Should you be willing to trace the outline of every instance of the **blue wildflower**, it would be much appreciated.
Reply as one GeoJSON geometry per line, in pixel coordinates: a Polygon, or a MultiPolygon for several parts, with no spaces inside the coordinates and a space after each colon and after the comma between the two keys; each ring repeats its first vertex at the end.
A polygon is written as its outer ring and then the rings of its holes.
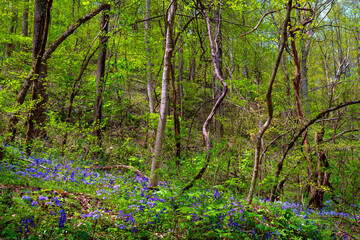
{"type": "Polygon", "coordinates": [[[48,197],[46,196],[40,196],[37,198],[41,201],[46,200],[48,200],[48,197]]]}
{"type": "Polygon", "coordinates": [[[58,212],[62,215],[60,215],[59,224],[59,228],[63,228],[65,227],[64,225],[66,221],[66,213],[64,209],[62,209],[58,212]]]}

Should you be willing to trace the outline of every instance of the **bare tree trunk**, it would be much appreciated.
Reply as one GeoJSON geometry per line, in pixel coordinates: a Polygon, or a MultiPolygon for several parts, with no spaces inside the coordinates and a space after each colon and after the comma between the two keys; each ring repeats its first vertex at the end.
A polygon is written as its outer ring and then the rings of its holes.
{"type": "Polygon", "coordinates": [[[108,10],[111,10],[109,5],[104,9],[102,14],[100,28],[103,33],[99,38],[100,48],[97,63],[97,78],[96,82],[97,84],[96,95],[94,105],[94,135],[97,139],[97,143],[98,149],[97,153],[100,151],[102,138],[101,125],[102,117],[103,94],[106,83],[106,79],[104,78],[105,74],[105,66],[107,50],[107,36],[103,36],[108,33],[109,23],[109,15],[108,10]]]}
{"type": "Polygon", "coordinates": [[[29,156],[31,152],[32,141],[39,136],[45,126],[46,116],[45,112],[48,98],[46,92],[46,63],[42,61],[45,50],[50,22],[50,15],[52,3],[52,0],[35,0],[34,15],[34,23],[33,46],[33,73],[30,79],[32,92],[31,93],[31,100],[34,104],[28,115],[26,135],[26,151],[29,156]]]}
{"type": "Polygon", "coordinates": [[[177,6],[177,0],[172,0],[171,4],[167,18],[166,31],[165,46],[164,61],[162,81],[161,103],[160,106],[160,113],[157,132],[154,150],[154,156],[152,160],[152,164],[150,177],[149,182],[149,187],[157,188],[158,184],[158,173],[160,166],[164,139],[167,119],[168,101],[168,86],[170,77],[172,60],[172,55],[174,47],[173,44],[173,29],[175,17],[177,6]]]}
{"type": "MultiPolygon", "coordinates": [[[[150,44],[149,38],[150,36],[150,29],[151,29],[149,20],[145,21],[145,41],[146,49],[147,69],[147,76],[146,74],[147,82],[147,92],[149,104],[149,109],[150,113],[154,113],[155,112],[154,107],[154,100],[153,93],[154,89],[152,79],[152,72],[150,44]]],[[[151,0],[145,0],[146,4],[146,10],[145,19],[149,18],[151,14],[150,6],[151,4],[151,0]]]]}
{"type": "Polygon", "coordinates": [[[303,40],[305,39],[300,39],[301,53],[301,86],[302,94],[304,102],[304,107],[306,115],[306,116],[310,116],[311,115],[309,98],[308,93],[308,75],[307,77],[308,70],[307,61],[309,53],[311,43],[311,39],[303,40]]]}
{"type": "Polygon", "coordinates": [[[250,189],[248,195],[247,203],[251,205],[258,175],[259,164],[260,160],[261,152],[261,145],[264,134],[270,125],[273,117],[272,89],[277,73],[281,60],[282,55],[287,41],[287,27],[289,23],[290,19],[290,15],[292,8],[292,0],[288,0],[287,7],[286,15],[282,32],[282,41],[274,67],[270,80],[266,96],[267,103],[268,117],[266,121],[260,129],[256,138],[255,149],[255,154],[253,174],[250,189]]]}
{"type": "Polygon", "coordinates": [[[178,94],[178,104],[180,107],[180,116],[183,117],[183,108],[182,95],[183,97],[182,85],[184,69],[183,50],[182,46],[181,48],[183,41],[181,36],[179,39],[179,45],[180,47],[178,51],[178,94]]]}
{"type": "MultiPolygon", "coordinates": [[[[219,1],[217,10],[215,10],[215,25],[216,23],[215,30],[215,50],[216,64],[218,68],[219,73],[223,78],[223,63],[222,65],[223,57],[222,35],[222,31],[221,6],[221,1],[219,1]]],[[[215,123],[215,131],[216,141],[219,143],[221,140],[223,133],[223,125],[220,120],[216,120],[215,123]]],[[[221,88],[218,82],[216,81],[215,82],[215,99],[217,99],[221,96],[222,92],[221,88]]],[[[222,112],[222,104],[220,104],[218,110],[217,108],[217,113],[221,120],[222,112]]],[[[216,79],[216,75],[215,78],[216,79]]]]}
{"type": "Polygon", "coordinates": [[[210,46],[212,63],[213,63],[216,76],[221,83],[223,87],[222,93],[216,102],[207,118],[204,123],[202,128],[204,140],[206,145],[206,153],[204,165],[201,169],[189,184],[181,190],[181,192],[176,196],[179,196],[192,187],[196,181],[200,179],[206,171],[211,159],[211,144],[208,130],[207,129],[217,110],[224,99],[227,93],[228,89],[227,85],[220,74],[218,66],[216,62],[216,54],[211,30],[210,19],[207,14],[204,6],[200,2],[202,9],[202,11],[205,17],[207,26],[209,40],[210,46]]]}
{"type": "Polygon", "coordinates": [[[315,140],[316,152],[317,158],[316,171],[311,173],[312,175],[310,187],[310,194],[311,198],[309,202],[309,206],[312,205],[316,209],[322,209],[323,205],[323,199],[325,191],[324,187],[329,185],[330,173],[325,171],[330,168],[328,163],[326,155],[322,145],[324,133],[324,128],[322,128],[321,132],[315,132],[315,140]]]}
{"type": "Polygon", "coordinates": [[[176,85],[175,80],[176,82],[175,75],[175,62],[171,67],[172,88],[173,92],[173,110],[174,126],[174,130],[176,149],[175,155],[176,159],[176,165],[179,166],[180,164],[179,160],[181,152],[180,132],[180,125],[179,116],[177,110],[177,99],[178,93],[177,95],[176,85]]]}

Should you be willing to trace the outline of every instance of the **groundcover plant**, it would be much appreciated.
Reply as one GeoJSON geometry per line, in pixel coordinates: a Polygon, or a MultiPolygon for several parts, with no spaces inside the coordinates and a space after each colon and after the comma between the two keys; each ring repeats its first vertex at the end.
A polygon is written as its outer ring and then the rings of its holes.
{"type": "Polygon", "coordinates": [[[1,236],[7,239],[36,239],[41,238],[64,239],[116,239],[120,238],[129,239],[336,239],[350,237],[345,229],[356,231],[360,217],[355,213],[339,212],[331,201],[326,202],[325,208],[321,211],[314,211],[298,203],[282,202],[272,203],[265,199],[258,199],[251,205],[247,205],[245,200],[237,198],[234,194],[222,187],[210,188],[198,187],[187,193],[175,198],[180,188],[170,181],[160,183],[158,192],[148,189],[148,178],[139,176],[134,172],[127,173],[119,171],[108,172],[92,170],[90,164],[62,159],[33,157],[27,158],[22,155],[23,160],[14,165],[4,160],[0,167],[1,180],[1,209],[0,224],[1,236]]]}

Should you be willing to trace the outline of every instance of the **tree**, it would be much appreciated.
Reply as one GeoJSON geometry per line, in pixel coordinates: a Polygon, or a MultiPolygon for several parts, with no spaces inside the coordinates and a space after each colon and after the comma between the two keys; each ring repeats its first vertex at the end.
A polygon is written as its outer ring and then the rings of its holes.
{"type": "Polygon", "coordinates": [[[168,99],[168,86],[171,72],[172,56],[174,48],[173,39],[173,30],[177,5],[177,0],[173,0],[170,5],[168,9],[167,19],[166,24],[165,47],[164,60],[162,80],[160,111],[157,131],[154,150],[154,156],[152,160],[151,170],[149,182],[149,187],[157,188],[158,184],[158,172],[160,167],[161,161],[161,157],[164,140],[167,119],[168,99]]]}
{"type": "Polygon", "coordinates": [[[105,74],[105,70],[106,66],[105,66],[107,50],[107,38],[106,34],[108,33],[109,23],[109,15],[108,11],[111,9],[109,4],[103,11],[101,19],[100,29],[102,33],[99,38],[100,48],[97,63],[96,86],[97,84],[96,93],[94,108],[94,135],[97,139],[97,145],[100,150],[101,146],[102,136],[101,130],[102,116],[103,94],[106,84],[105,74]]]}
{"type": "Polygon", "coordinates": [[[31,149],[31,144],[33,139],[40,136],[46,121],[46,114],[45,114],[48,97],[46,91],[46,61],[43,62],[43,58],[47,41],[50,22],[50,15],[52,3],[52,0],[36,0],[34,10],[34,23],[33,46],[33,70],[32,77],[29,79],[31,84],[31,100],[34,105],[31,109],[28,116],[27,123],[26,138],[27,154],[30,155],[31,149]]]}
{"type": "Polygon", "coordinates": [[[273,87],[282,56],[287,40],[287,29],[290,19],[292,8],[292,0],[289,0],[286,6],[286,16],[283,24],[282,35],[282,40],[277,57],[270,79],[266,95],[266,99],[267,107],[268,117],[265,123],[261,127],[256,137],[255,150],[254,168],[251,183],[247,201],[248,204],[251,204],[255,188],[258,175],[258,172],[261,155],[261,145],[263,137],[266,131],[269,127],[273,118],[273,106],[272,93],[273,87]]]}

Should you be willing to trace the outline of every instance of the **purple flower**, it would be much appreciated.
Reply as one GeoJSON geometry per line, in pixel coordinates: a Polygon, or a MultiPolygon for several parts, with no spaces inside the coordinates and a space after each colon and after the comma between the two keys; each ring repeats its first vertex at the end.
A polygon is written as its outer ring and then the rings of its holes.
{"type": "Polygon", "coordinates": [[[64,224],[66,221],[66,213],[64,209],[62,209],[58,212],[62,215],[60,215],[59,224],[59,228],[63,228],[65,227],[64,224]]]}
{"type": "Polygon", "coordinates": [[[31,204],[31,206],[34,206],[38,204],[38,201],[33,201],[31,204]]]}
{"type": "Polygon", "coordinates": [[[29,196],[26,195],[22,197],[22,201],[23,199],[25,202],[29,202],[30,203],[34,200],[29,196]]]}
{"type": "Polygon", "coordinates": [[[48,200],[48,197],[46,196],[40,196],[37,198],[41,201],[46,200],[48,200]]]}
{"type": "Polygon", "coordinates": [[[53,199],[53,200],[57,206],[61,206],[61,204],[57,197],[56,197],[54,198],[53,199]]]}
{"type": "Polygon", "coordinates": [[[97,210],[96,211],[90,212],[87,214],[83,214],[83,217],[86,218],[91,217],[93,219],[97,219],[101,217],[101,213],[97,210]]]}

